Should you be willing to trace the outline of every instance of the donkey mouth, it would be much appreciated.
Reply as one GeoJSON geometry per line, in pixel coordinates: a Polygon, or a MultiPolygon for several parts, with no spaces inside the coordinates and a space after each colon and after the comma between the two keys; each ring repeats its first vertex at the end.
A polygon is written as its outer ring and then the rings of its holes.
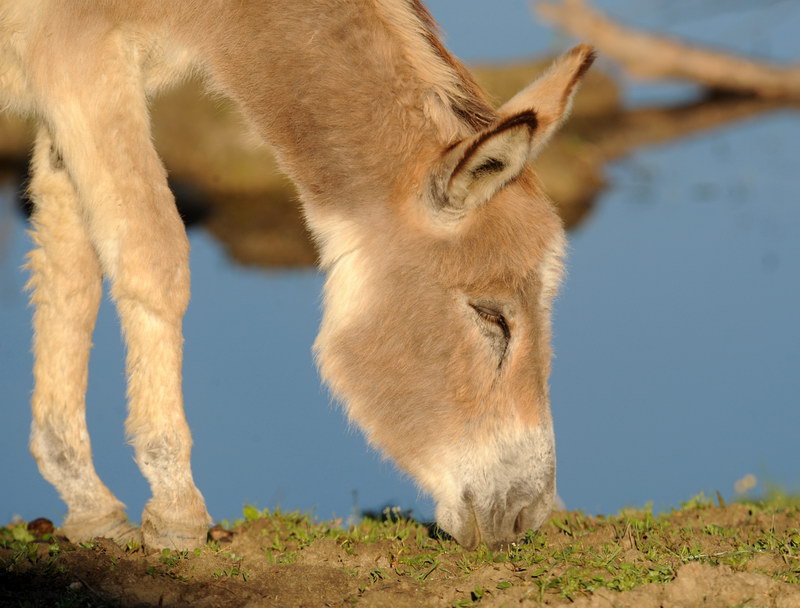
{"type": "Polygon", "coordinates": [[[553,503],[552,496],[544,495],[534,499],[509,501],[506,495],[486,504],[475,498],[471,493],[466,491],[461,502],[455,509],[441,508],[437,514],[440,526],[452,536],[460,544],[468,549],[473,549],[482,543],[493,549],[503,548],[513,543],[521,541],[528,530],[538,529],[552,510],[553,503]]]}

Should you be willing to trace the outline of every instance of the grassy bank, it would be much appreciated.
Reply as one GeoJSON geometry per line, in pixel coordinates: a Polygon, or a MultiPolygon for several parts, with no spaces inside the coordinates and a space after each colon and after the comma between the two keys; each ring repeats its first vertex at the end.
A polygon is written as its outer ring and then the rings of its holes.
{"type": "Polygon", "coordinates": [[[31,530],[22,522],[0,530],[0,606],[134,606],[157,605],[228,606],[419,606],[613,605],[622,606],[800,606],[800,500],[777,492],[762,501],[730,505],[699,495],[671,513],[655,515],[648,509],[630,509],[613,516],[591,516],[576,512],[556,512],[542,530],[529,533],[524,542],[498,552],[482,547],[468,553],[443,535],[394,511],[386,511],[381,519],[366,519],[347,530],[338,522],[320,523],[306,515],[245,508],[242,519],[223,526],[205,548],[190,552],[166,551],[150,554],[135,546],[120,548],[104,539],[76,546],[52,533],[31,530]]]}

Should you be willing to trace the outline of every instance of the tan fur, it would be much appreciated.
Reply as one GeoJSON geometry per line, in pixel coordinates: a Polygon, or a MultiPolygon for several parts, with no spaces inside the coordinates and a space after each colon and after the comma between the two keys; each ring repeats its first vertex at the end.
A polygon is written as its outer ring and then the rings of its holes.
{"type": "Polygon", "coordinates": [[[127,429],[154,496],[143,512],[143,541],[152,546],[190,547],[203,542],[208,516],[189,469],[191,438],[183,414],[181,391],[181,319],[189,298],[188,244],[150,138],[146,96],[195,69],[205,74],[211,88],[236,100],[256,131],[272,145],[284,169],[298,184],[308,222],[319,243],[326,281],[325,314],[315,349],[322,375],[372,442],[435,496],[439,522],[463,544],[509,542],[547,517],[555,489],[555,464],[547,385],[550,357],[549,308],[559,280],[564,237],[561,225],[527,163],[567,112],[579,78],[592,59],[590,49],[579,46],[496,114],[463,68],[440,44],[431,18],[417,0],[205,1],[108,0],[96,3],[0,0],[0,107],[37,115],[41,125],[33,165],[35,250],[30,257],[36,357],[32,449],[43,475],[57,487],[69,508],[65,529],[72,538],[131,535],[122,506],[95,475],[84,419],[85,370],[103,274],[109,279],[128,347],[129,415],[127,429]]]}

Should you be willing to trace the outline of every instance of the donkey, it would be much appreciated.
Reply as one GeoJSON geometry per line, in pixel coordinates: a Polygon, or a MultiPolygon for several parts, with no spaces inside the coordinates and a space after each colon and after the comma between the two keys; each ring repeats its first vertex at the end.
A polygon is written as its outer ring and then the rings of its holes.
{"type": "Polygon", "coordinates": [[[235,100],[253,128],[273,147],[282,168],[298,186],[307,223],[318,244],[325,273],[324,317],[314,349],[322,377],[369,440],[435,498],[437,523],[464,546],[509,544],[540,525],[551,510],[555,491],[554,441],[548,395],[551,302],[559,284],[565,240],[562,225],[528,164],[565,118],[581,78],[594,59],[592,49],[582,44],[561,56],[545,74],[495,111],[465,69],[442,47],[434,21],[418,0],[210,0],[63,2],[56,0],[0,0],[0,107],[36,116],[39,126],[32,158],[33,236],[36,246],[29,259],[35,354],[31,450],[44,477],[55,486],[69,509],[62,530],[73,541],[102,536],[122,542],[138,535],[149,548],[189,548],[204,544],[210,519],[190,469],[190,433],[184,417],[181,391],[182,319],[189,298],[188,241],[149,132],[148,99],[161,88],[191,73],[203,73],[211,90],[235,100]],[[91,337],[105,276],[126,340],[129,413],[126,426],[139,467],[153,489],[138,530],[129,523],[124,506],[95,474],[85,419],[85,394],[91,337]]]}

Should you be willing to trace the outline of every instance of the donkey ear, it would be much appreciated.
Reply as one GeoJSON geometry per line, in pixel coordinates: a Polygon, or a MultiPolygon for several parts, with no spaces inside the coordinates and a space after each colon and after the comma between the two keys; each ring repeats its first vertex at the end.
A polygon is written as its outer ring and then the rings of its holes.
{"type": "Polygon", "coordinates": [[[535,111],[538,121],[538,128],[533,143],[531,152],[534,156],[556,131],[568,116],[572,106],[573,99],[586,72],[595,60],[595,51],[590,45],[580,44],[556,59],[546,72],[516,95],[499,109],[500,116],[512,116],[527,111],[535,111]]]}
{"type": "Polygon", "coordinates": [[[535,112],[527,111],[499,120],[477,135],[461,142],[447,152],[442,165],[443,170],[436,181],[435,196],[437,207],[455,219],[460,219],[470,210],[488,201],[494,194],[520,174],[530,155],[532,140],[537,128],[537,117],[535,112]]]}
{"type": "Polygon", "coordinates": [[[458,143],[447,152],[433,183],[433,195],[436,208],[457,221],[472,209],[486,202],[507,184],[518,177],[526,164],[549,139],[568,115],[574,95],[583,76],[595,58],[593,49],[587,45],[579,45],[563,55],[539,78],[500,108],[500,118],[486,129],[474,136],[458,143]]]}

